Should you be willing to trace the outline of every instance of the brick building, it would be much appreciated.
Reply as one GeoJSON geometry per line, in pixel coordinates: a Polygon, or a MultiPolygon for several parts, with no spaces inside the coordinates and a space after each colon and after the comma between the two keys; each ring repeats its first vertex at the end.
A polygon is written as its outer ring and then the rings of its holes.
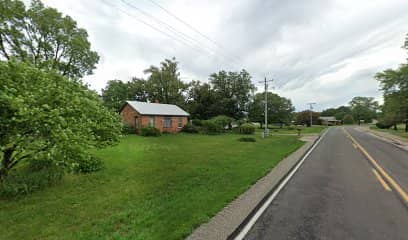
{"type": "Polygon", "coordinates": [[[140,129],[144,127],[152,126],[158,128],[162,132],[172,132],[170,133],[179,132],[188,122],[189,114],[179,107],[175,105],[169,104],[151,103],[135,101],[126,101],[120,111],[123,121],[131,125],[136,131],[136,133],[140,133],[140,129]]]}

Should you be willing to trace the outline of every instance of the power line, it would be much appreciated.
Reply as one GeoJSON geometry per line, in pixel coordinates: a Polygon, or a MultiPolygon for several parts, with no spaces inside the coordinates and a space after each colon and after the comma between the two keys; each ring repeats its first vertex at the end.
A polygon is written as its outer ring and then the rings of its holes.
{"type": "MultiPolygon", "coordinates": [[[[202,43],[198,40],[173,27],[165,22],[161,20],[149,13],[130,3],[124,0],[119,0],[123,3],[132,8],[136,10],[142,14],[152,19],[157,23],[162,25],[170,31],[176,34],[182,35],[182,38],[187,41],[191,41],[189,43],[197,44],[202,48],[206,50],[211,54],[216,56],[217,55],[214,51],[214,50],[202,45],[202,43]]],[[[219,54],[227,60],[232,61],[236,64],[239,64],[240,62],[233,58],[229,56],[224,54],[222,52],[219,54]]]]}
{"type": "MultiPolygon", "coordinates": [[[[174,34],[174,33],[177,35],[173,36],[167,32],[166,32],[151,24],[120,8],[116,5],[110,3],[105,0],[102,0],[105,4],[117,9],[118,10],[127,15],[133,17],[138,21],[142,23],[156,31],[161,33],[172,39],[177,41],[195,50],[195,51],[203,53],[208,54],[208,50],[202,47],[193,45],[184,38],[183,38],[178,35],[177,36],[178,31],[169,25],[151,15],[140,9],[130,4],[125,1],[121,0],[123,3],[137,10],[143,14],[147,16],[148,16],[154,20],[159,23],[162,23],[169,30],[174,34]]],[[[209,53],[211,54],[219,58],[216,53],[212,52],[209,53]]]]}
{"type": "Polygon", "coordinates": [[[208,53],[201,49],[194,47],[196,46],[191,46],[191,45],[179,39],[174,37],[168,33],[159,29],[156,27],[146,22],[127,12],[122,9],[117,7],[117,6],[110,3],[105,0],[102,0],[103,3],[110,6],[131,17],[133,17],[138,21],[149,27],[158,32],[162,34],[187,46],[199,52],[204,53],[208,53]]]}
{"type": "MultiPolygon", "coordinates": [[[[182,35],[182,39],[186,41],[191,44],[191,43],[195,44],[198,42],[199,45],[200,43],[195,39],[180,31],[179,31],[168,24],[159,19],[145,11],[130,3],[124,0],[119,0],[123,3],[132,8],[136,10],[145,16],[146,16],[152,19],[157,23],[160,25],[162,25],[167,29],[177,35],[178,34],[182,35]]],[[[215,54],[214,52],[210,52],[211,54],[215,54]]]]}
{"type": "MultiPolygon", "coordinates": [[[[177,20],[182,23],[189,28],[201,36],[209,41],[215,45],[219,48],[222,49],[227,52],[225,49],[225,47],[213,40],[212,39],[201,32],[193,26],[187,22],[177,16],[167,9],[156,2],[152,0],[147,0],[164,11],[168,14],[173,17],[177,20]]],[[[234,58],[236,58],[240,61],[241,61],[238,57],[234,56],[234,58]]]]}

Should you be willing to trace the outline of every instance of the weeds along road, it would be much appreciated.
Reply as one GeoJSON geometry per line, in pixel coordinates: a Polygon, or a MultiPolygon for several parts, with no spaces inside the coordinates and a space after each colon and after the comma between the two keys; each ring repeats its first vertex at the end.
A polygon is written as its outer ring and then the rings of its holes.
{"type": "Polygon", "coordinates": [[[408,153],[390,144],[365,133],[360,132],[351,127],[332,127],[327,133],[286,186],[281,191],[246,235],[244,239],[372,239],[408,239],[408,153]]]}

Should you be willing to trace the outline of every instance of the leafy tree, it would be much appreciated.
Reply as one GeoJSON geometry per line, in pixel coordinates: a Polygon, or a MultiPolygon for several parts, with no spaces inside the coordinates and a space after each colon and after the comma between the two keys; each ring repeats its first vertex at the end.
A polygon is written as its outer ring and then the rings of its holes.
{"type": "Polygon", "coordinates": [[[158,101],[161,103],[181,105],[185,104],[184,103],[184,95],[186,90],[188,86],[180,80],[180,74],[178,68],[178,62],[173,58],[171,59],[167,59],[160,63],[160,67],[152,66],[144,71],[150,75],[146,86],[149,93],[149,98],[153,101],[158,101]]]}
{"type": "Polygon", "coordinates": [[[343,119],[342,118],[344,124],[352,124],[354,123],[354,119],[352,115],[350,114],[346,114],[343,119]]]}
{"type": "Polygon", "coordinates": [[[107,85],[102,91],[102,98],[105,106],[118,112],[123,105],[127,100],[147,101],[148,99],[147,86],[146,88],[147,82],[142,79],[133,78],[130,82],[124,82],[120,80],[112,80],[108,81],[107,85]]]}
{"type": "Polygon", "coordinates": [[[102,104],[97,94],[80,83],[69,80],[54,71],[47,71],[41,70],[29,64],[13,61],[6,62],[0,61],[0,148],[0,175],[2,179],[6,178],[10,170],[26,161],[31,161],[36,159],[52,161],[57,167],[74,167],[80,161],[91,158],[88,149],[99,148],[116,143],[119,139],[121,128],[121,123],[118,115],[107,110],[102,104]]]}
{"type": "Polygon", "coordinates": [[[217,113],[214,110],[218,104],[213,91],[210,85],[206,83],[202,83],[198,81],[192,81],[189,85],[187,92],[186,106],[186,110],[190,113],[192,119],[209,119],[216,116],[217,113]]]}
{"type": "Polygon", "coordinates": [[[341,106],[336,109],[336,112],[334,116],[335,116],[337,120],[343,120],[345,116],[351,114],[352,112],[350,107],[346,106],[341,106]]]}
{"type": "Polygon", "coordinates": [[[337,109],[335,108],[330,108],[326,109],[321,112],[321,116],[325,116],[326,117],[331,116],[335,116],[336,112],[337,114],[337,109]]]}
{"type": "Polygon", "coordinates": [[[373,99],[375,98],[371,97],[354,97],[350,102],[351,109],[353,117],[360,125],[360,120],[364,120],[367,123],[372,122],[372,121],[376,116],[376,112],[379,108],[378,102],[373,99]]]}
{"type": "Polygon", "coordinates": [[[232,72],[220,71],[216,73],[211,74],[209,80],[212,86],[217,103],[214,110],[217,114],[215,115],[220,115],[224,114],[230,117],[237,119],[244,117],[248,109],[248,105],[251,95],[257,88],[252,84],[250,75],[245,69],[240,72],[232,72]]]}
{"type": "MultiPolygon", "coordinates": [[[[273,93],[268,92],[268,123],[281,123],[290,124],[293,117],[293,111],[295,110],[290,100],[273,93]]],[[[253,101],[249,105],[249,119],[254,122],[258,122],[262,125],[264,122],[265,113],[264,115],[264,103],[265,93],[257,93],[254,97],[253,101]]]]}
{"type": "Polygon", "coordinates": [[[54,8],[45,7],[40,0],[33,0],[30,7],[26,9],[24,3],[19,0],[0,0],[0,59],[6,60],[15,59],[33,64],[37,67],[44,69],[54,69],[63,75],[69,78],[80,78],[87,74],[91,74],[99,60],[98,54],[90,49],[90,44],[86,30],[78,27],[76,22],[70,16],[64,16],[54,8]]]}
{"type": "MultiPolygon", "coordinates": [[[[394,124],[394,128],[396,129],[397,123],[408,119],[408,65],[402,65],[396,70],[389,69],[382,72],[376,74],[376,79],[380,82],[381,88],[384,94],[384,100],[383,113],[385,118],[391,119],[394,124]]],[[[406,122],[405,132],[408,132],[408,122],[406,122]]],[[[408,47],[407,42],[405,44],[406,49],[408,47]]]]}
{"type": "MultiPolygon", "coordinates": [[[[305,124],[309,126],[310,124],[310,110],[304,110],[306,111],[299,112],[295,114],[295,117],[297,124],[305,124]]],[[[312,124],[317,124],[319,121],[320,113],[318,112],[312,112],[312,124]]]]}
{"type": "Polygon", "coordinates": [[[106,88],[102,90],[102,98],[105,106],[116,111],[120,111],[119,110],[126,100],[131,100],[127,97],[129,97],[129,93],[128,88],[129,88],[128,83],[124,83],[123,81],[119,80],[109,80],[107,84],[106,88]]]}

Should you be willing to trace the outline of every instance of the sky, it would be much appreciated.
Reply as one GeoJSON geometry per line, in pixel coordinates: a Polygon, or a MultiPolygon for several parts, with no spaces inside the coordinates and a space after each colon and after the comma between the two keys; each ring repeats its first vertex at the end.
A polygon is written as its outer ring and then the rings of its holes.
{"type": "Polygon", "coordinates": [[[100,92],[108,80],[119,79],[126,81],[133,77],[146,77],[142,71],[153,65],[157,66],[166,58],[175,57],[179,63],[182,80],[186,82],[193,80],[207,81],[210,74],[221,70],[234,71],[245,69],[251,74],[253,83],[258,87],[258,91],[263,91],[263,86],[260,82],[265,78],[274,80],[270,85],[270,90],[282,96],[290,98],[298,111],[306,109],[309,102],[316,102],[315,109],[320,110],[347,104],[355,96],[365,96],[374,97],[381,102],[381,94],[378,83],[374,78],[375,73],[388,68],[394,68],[407,61],[407,51],[401,48],[408,30],[408,0],[286,0],[233,0],[191,1],[183,0],[42,0],[48,6],[53,7],[75,19],[79,26],[87,30],[93,50],[97,51],[101,58],[93,75],[86,76],[84,80],[94,89],[100,92]]]}

